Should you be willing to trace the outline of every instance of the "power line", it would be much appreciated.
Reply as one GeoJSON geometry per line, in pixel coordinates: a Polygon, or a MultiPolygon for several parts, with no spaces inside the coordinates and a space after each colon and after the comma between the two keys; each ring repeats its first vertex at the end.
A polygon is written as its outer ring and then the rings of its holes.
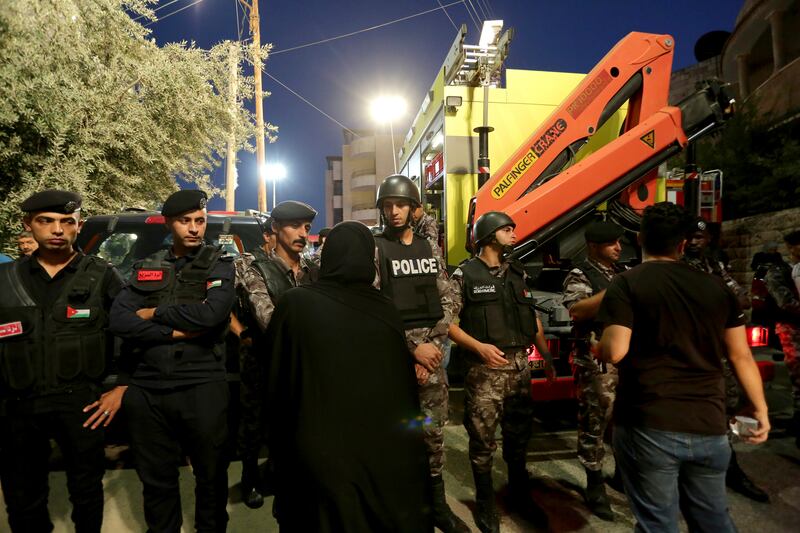
{"type": "Polygon", "coordinates": [[[272,51],[270,55],[275,55],[300,49],[341,39],[388,26],[389,25],[401,22],[447,8],[459,4],[464,4],[467,0],[458,0],[435,8],[424,11],[376,25],[333,37],[328,38],[313,42],[288,48],[272,51]]]}
{"type": "Polygon", "coordinates": [[[237,33],[237,41],[240,41],[242,33],[241,29],[239,11],[240,8],[238,0],[233,0],[233,1],[235,5],[235,13],[237,33]]]}
{"type": "Polygon", "coordinates": [[[203,1],[204,0],[195,0],[195,1],[185,6],[167,14],[163,16],[154,21],[152,21],[143,25],[146,27],[156,23],[162,21],[167,18],[193,6],[203,1]]]}
{"type": "MultiPolygon", "coordinates": [[[[154,12],[156,12],[166,7],[179,1],[181,0],[171,0],[171,1],[152,10],[154,12]]],[[[146,18],[146,15],[139,15],[139,16],[133,19],[133,21],[136,21],[142,18],[146,18]]]]}
{"type": "Polygon", "coordinates": [[[447,17],[453,26],[458,33],[459,29],[458,27],[455,23],[449,14],[445,8],[444,10],[444,8],[439,0],[436,0],[439,5],[442,9],[444,13],[447,17]]]}
{"type": "Polygon", "coordinates": [[[335,123],[345,130],[358,137],[359,135],[354,131],[348,128],[340,122],[324,111],[315,105],[307,99],[289,87],[269,73],[263,70],[264,74],[310,106],[335,123]]]}
{"type": "Polygon", "coordinates": [[[468,0],[464,0],[464,9],[466,9],[469,16],[472,20],[472,22],[478,30],[479,31],[481,31],[481,28],[472,12],[469,8],[469,4],[466,4],[468,0]]]}
{"type": "Polygon", "coordinates": [[[488,14],[479,0],[475,0],[475,2],[480,10],[482,19],[484,20],[488,20],[488,14]]]}
{"type": "Polygon", "coordinates": [[[478,0],[479,3],[485,6],[487,15],[492,18],[495,18],[494,10],[490,7],[489,0],[478,0]]]}
{"type": "Polygon", "coordinates": [[[474,10],[474,5],[472,4],[472,0],[468,0],[463,4],[467,10],[470,17],[475,25],[479,33],[481,30],[481,26],[479,22],[480,16],[479,14],[477,18],[473,15],[472,10],[474,10]],[[472,9],[471,11],[470,6],[472,9]]]}

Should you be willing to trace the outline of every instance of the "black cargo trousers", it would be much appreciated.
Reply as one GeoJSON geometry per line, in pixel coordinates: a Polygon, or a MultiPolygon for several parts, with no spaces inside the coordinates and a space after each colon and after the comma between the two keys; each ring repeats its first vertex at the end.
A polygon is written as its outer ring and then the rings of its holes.
{"type": "Polygon", "coordinates": [[[99,533],[102,525],[104,502],[102,480],[105,470],[104,447],[104,432],[102,426],[92,430],[82,426],[89,415],[82,410],[99,397],[94,390],[86,386],[78,389],[36,398],[4,401],[4,412],[0,418],[0,479],[7,508],[10,530],[15,533],[48,533],[54,529],[48,513],[50,439],[54,439],[62,453],[72,509],[71,517],[77,533],[99,533]]]}
{"type": "Polygon", "coordinates": [[[128,423],[135,466],[143,485],[145,518],[149,531],[156,533],[180,533],[182,522],[179,482],[179,468],[183,463],[184,455],[188,456],[195,479],[195,527],[198,532],[225,532],[228,519],[226,508],[228,493],[227,471],[229,458],[226,443],[228,435],[227,414],[229,395],[228,385],[224,380],[164,389],[153,389],[130,385],[123,398],[123,405],[128,423]]]}

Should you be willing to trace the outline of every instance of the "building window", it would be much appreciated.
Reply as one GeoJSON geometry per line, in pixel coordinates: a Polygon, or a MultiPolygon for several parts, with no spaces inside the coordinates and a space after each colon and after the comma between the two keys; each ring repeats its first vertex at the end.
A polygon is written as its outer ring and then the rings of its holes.
{"type": "Polygon", "coordinates": [[[333,221],[334,225],[339,223],[343,221],[343,209],[341,208],[334,208],[333,213],[333,221]]]}
{"type": "Polygon", "coordinates": [[[340,180],[334,180],[333,183],[333,194],[339,196],[343,195],[343,182],[340,180]]]}

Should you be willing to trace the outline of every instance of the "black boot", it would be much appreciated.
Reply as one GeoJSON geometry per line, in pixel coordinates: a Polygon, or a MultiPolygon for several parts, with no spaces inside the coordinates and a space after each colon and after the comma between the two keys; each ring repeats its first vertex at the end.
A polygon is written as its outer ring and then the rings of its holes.
{"type": "Polygon", "coordinates": [[[479,530],[483,533],[499,533],[499,515],[496,508],[495,501],[495,495],[493,487],[491,471],[487,472],[478,472],[473,469],[473,474],[476,490],[476,506],[474,514],[474,518],[479,530]]]}
{"type": "Polygon", "coordinates": [[[434,526],[445,533],[470,533],[470,528],[458,517],[453,513],[446,501],[444,484],[442,476],[431,476],[431,481],[433,496],[434,526]]]}
{"type": "Polygon", "coordinates": [[[513,462],[508,464],[508,490],[509,496],[508,501],[510,509],[529,522],[540,527],[545,527],[548,521],[547,516],[544,512],[533,500],[530,493],[530,479],[524,462],[513,462]]]}
{"type": "Polygon", "coordinates": [[[242,473],[241,486],[242,500],[245,505],[253,510],[262,507],[264,503],[264,498],[261,492],[261,483],[257,457],[242,457],[242,473]]]}
{"type": "Polygon", "coordinates": [[[587,505],[593,514],[606,521],[614,521],[614,514],[607,496],[605,488],[605,481],[601,470],[594,471],[586,468],[587,486],[585,494],[585,498],[587,505]]]}
{"type": "Polygon", "coordinates": [[[738,464],[735,452],[731,449],[731,457],[726,475],[726,485],[733,490],[752,500],[762,503],[770,503],[770,496],[763,490],[753,483],[738,464]]]}

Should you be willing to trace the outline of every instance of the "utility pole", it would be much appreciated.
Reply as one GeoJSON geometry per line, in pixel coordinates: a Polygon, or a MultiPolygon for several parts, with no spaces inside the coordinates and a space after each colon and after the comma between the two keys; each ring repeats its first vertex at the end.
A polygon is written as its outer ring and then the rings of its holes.
{"type": "MultiPolygon", "coordinates": [[[[237,183],[236,154],[235,136],[233,126],[231,129],[227,143],[226,168],[226,191],[225,195],[226,203],[226,211],[235,211],[235,191],[237,183]]],[[[239,43],[230,42],[229,55],[229,72],[228,95],[231,116],[232,120],[237,111],[238,77],[238,51],[239,43]]]]}
{"type": "Polygon", "coordinates": [[[252,38],[251,49],[254,68],[255,98],[256,122],[257,127],[256,140],[256,149],[258,173],[258,211],[267,211],[265,181],[263,175],[265,164],[265,130],[263,112],[262,74],[261,69],[260,22],[258,7],[258,0],[250,0],[249,4],[246,0],[238,0],[249,12],[250,31],[252,38]]]}

